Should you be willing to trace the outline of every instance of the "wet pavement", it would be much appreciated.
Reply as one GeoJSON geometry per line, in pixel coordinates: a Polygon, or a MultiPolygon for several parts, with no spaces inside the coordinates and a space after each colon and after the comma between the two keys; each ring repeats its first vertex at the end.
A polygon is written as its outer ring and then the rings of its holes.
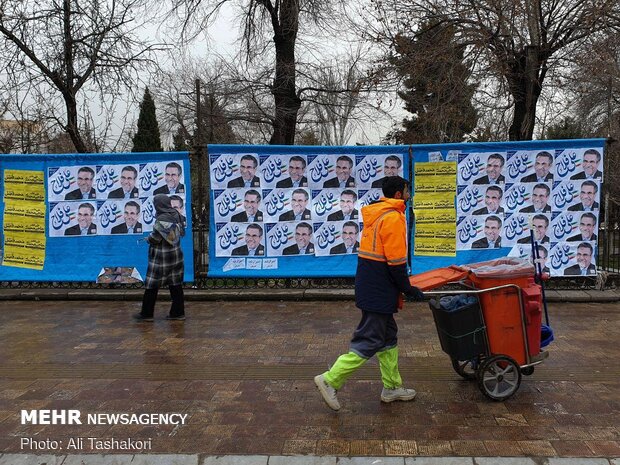
{"type": "Polygon", "coordinates": [[[462,380],[452,369],[449,358],[441,350],[430,310],[424,303],[408,304],[398,317],[401,373],[407,386],[415,387],[419,394],[414,402],[383,404],[379,401],[381,383],[377,363],[372,359],[338,394],[343,408],[338,414],[326,408],[311,379],[348,348],[348,341],[360,315],[351,302],[190,302],[186,322],[165,322],[166,302],[160,302],[154,323],[134,323],[129,317],[139,309],[137,302],[51,301],[8,301],[0,315],[0,452],[72,455],[146,453],[279,456],[283,455],[439,457],[620,457],[620,306],[616,303],[551,303],[550,316],[556,339],[549,349],[550,357],[522,382],[517,394],[502,403],[485,399],[475,383],[462,380]],[[78,409],[81,415],[167,413],[187,415],[185,424],[148,425],[123,424],[21,425],[20,410],[78,409]],[[151,445],[142,451],[90,446],[88,438],[127,440],[151,445]],[[66,449],[75,438],[85,438],[82,448],[66,449]],[[58,442],[60,449],[51,450],[46,440],[58,442]]]}

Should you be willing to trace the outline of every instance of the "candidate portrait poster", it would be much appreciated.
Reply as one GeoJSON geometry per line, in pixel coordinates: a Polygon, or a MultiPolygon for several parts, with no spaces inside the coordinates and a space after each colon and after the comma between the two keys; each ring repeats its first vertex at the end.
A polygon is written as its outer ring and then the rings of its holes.
{"type": "MultiPolygon", "coordinates": [[[[191,190],[189,184],[189,156],[187,152],[144,153],[38,154],[0,156],[0,170],[13,184],[18,185],[13,172],[40,173],[38,177],[27,175],[23,180],[34,183],[27,190],[37,195],[37,201],[41,202],[41,217],[32,219],[16,216],[11,208],[0,209],[0,218],[12,244],[21,237],[12,233],[40,234],[45,237],[45,241],[37,239],[37,266],[21,266],[16,262],[6,261],[0,267],[0,277],[4,280],[27,281],[73,281],[96,282],[102,269],[129,268],[138,270],[139,276],[145,276],[148,258],[148,245],[143,239],[153,228],[155,213],[152,202],[153,195],[164,192],[170,197],[172,206],[185,217],[186,232],[181,241],[183,252],[187,258],[193,255],[191,204],[191,190]]],[[[186,259],[184,281],[193,281],[193,260],[186,259]]],[[[5,184],[5,197],[18,194],[5,184]]]]}
{"type": "MultiPolygon", "coordinates": [[[[266,259],[275,259],[260,265],[260,271],[266,276],[325,275],[334,259],[332,272],[354,274],[356,253],[342,254],[342,250],[353,251],[356,247],[344,244],[342,227],[351,220],[362,231],[364,223],[362,208],[381,198],[383,180],[396,172],[411,181],[413,195],[419,195],[422,203],[446,183],[437,171],[418,193],[412,169],[417,163],[452,161],[454,168],[454,193],[441,199],[446,210],[452,210],[456,239],[451,264],[466,264],[506,255],[516,248],[527,248],[532,237],[548,250],[561,242],[578,242],[580,238],[598,240],[602,182],[603,147],[601,140],[577,140],[573,141],[538,141],[474,144],[448,144],[383,147],[341,147],[209,146],[210,176],[213,199],[212,217],[214,234],[213,243],[221,236],[223,241],[244,241],[225,228],[235,223],[243,225],[253,221],[262,228],[266,259]],[[561,215],[569,211],[580,213],[572,219],[572,235],[560,238],[553,236],[553,228],[558,229],[561,215]],[[303,232],[297,231],[301,222],[303,232]]],[[[250,276],[248,262],[238,259],[222,247],[211,251],[210,272],[212,276],[250,276]]],[[[443,265],[450,257],[426,256],[423,249],[411,264],[413,272],[420,272],[443,265]]],[[[419,218],[407,208],[412,243],[419,218]]],[[[259,265],[251,262],[254,272],[259,265]]]]}
{"type": "Polygon", "coordinates": [[[406,146],[378,147],[347,147],[209,146],[209,154],[212,207],[210,212],[213,223],[210,244],[210,274],[226,276],[249,276],[256,272],[266,276],[284,276],[294,273],[321,275],[352,276],[355,272],[360,233],[362,226],[361,207],[382,197],[381,185],[386,177],[397,175],[409,176],[408,150],[406,146]],[[261,245],[264,245],[264,255],[254,255],[251,263],[246,255],[233,255],[234,248],[245,252],[245,227],[252,222],[262,231],[261,245]]]}

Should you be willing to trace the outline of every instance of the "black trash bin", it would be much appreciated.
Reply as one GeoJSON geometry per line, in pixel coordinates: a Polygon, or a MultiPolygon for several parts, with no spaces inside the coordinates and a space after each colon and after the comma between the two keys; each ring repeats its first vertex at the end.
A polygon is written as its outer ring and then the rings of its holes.
{"type": "Polygon", "coordinates": [[[442,349],[446,353],[454,360],[469,360],[481,354],[487,354],[486,337],[484,323],[481,313],[478,298],[470,295],[445,296],[438,299],[431,299],[430,304],[442,349]]]}

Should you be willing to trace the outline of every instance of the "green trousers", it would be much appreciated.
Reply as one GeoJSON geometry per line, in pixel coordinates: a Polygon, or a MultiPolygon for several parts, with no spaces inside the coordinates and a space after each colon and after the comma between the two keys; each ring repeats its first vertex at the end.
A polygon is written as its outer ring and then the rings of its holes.
{"type": "MultiPolygon", "coordinates": [[[[358,369],[366,363],[367,359],[360,356],[353,352],[349,352],[339,357],[329,371],[324,373],[324,377],[328,384],[337,390],[341,389],[348,378],[358,369]]],[[[393,347],[376,353],[379,362],[382,381],[385,388],[392,389],[402,386],[402,380],[398,368],[398,347],[393,347]]]]}

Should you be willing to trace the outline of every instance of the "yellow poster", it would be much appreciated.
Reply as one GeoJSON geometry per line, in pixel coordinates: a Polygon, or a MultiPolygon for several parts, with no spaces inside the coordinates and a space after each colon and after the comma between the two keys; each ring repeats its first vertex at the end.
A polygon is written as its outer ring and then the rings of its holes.
{"type": "Polygon", "coordinates": [[[449,175],[454,176],[455,182],[456,184],[457,166],[457,162],[421,162],[419,163],[415,163],[414,170],[415,177],[421,176],[432,175],[449,175]]]}
{"type": "Polygon", "coordinates": [[[41,202],[7,200],[5,206],[4,214],[6,219],[7,216],[14,216],[34,218],[45,218],[46,212],[45,203],[41,202]]]}
{"type": "Polygon", "coordinates": [[[11,199],[16,200],[43,202],[45,201],[45,190],[43,185],[28,184],[6,183],[5,185],[4,196],[5,202],[11,199]]]}
{"type": "Polygon", "coordinates": [[[419,193],[426,192],[430,193],[445,192],[449,192],[455,195],[456,191],[456,177],[452,175],[437,175],[433,176],[425,176],[415,177],[415,193],[416,197],[419,193]]]}
{"type": "Polygon", "coordinates": [[[413,199],[414,207],[416,209],[447,209],[454,208],[454,201],[455,195],[451,192],[438,192],[436,193],[426,192],[416,193],[413,199]]]}
{"type": "Polygon", "coordinates": [[[12,170],[8,169],[4,171],[4,194],[5,204],[3,220],[4,246],[2,265],[33,269],[42,270],[45,262],[46,234],[46,214],[44,176],[43,171],[12,170]]]}
{"type": "Polygon", "coordinates": [[[437,256],[445,256],[456,257],[456,242],[454,239],[446,238],[415,238],[414,255],[437,256]]]}
{"type": "Polygon", "coordinates": [[[45,250],[46,241],[45,235],[38,233],[27,232],[5,231],[5,247],[23,248],[28,249],[45,250]]]}
{"type": "Polygon", "coordinates": [[[448,223],[456,224],[456,210],[452,209],[439,209],[435,210],[425,209],[415,209],[414,211],[415,215],[416,229],[418,224],[431,223],[448,223]]]}
{"type": "Polygon", "coordinates": [[[4,229],[5,233],[10,231],[17,232],[24,232],[37,233],[45,235],[45,218],[34,218],[22,216],[5,216],[4,221],[4,229]]]}
{"type": "Polygon", "coordinates": [[[456,240],[456,224],[452,223],[442,223],[438,224],[432,223],[424,223],[416,225],[415,238],[440,238],[447,239],[451,238],[456,240]]]}
{"type": "Polygon", "coordinates": [[[22,247],[17,248],[12,246],[5,247],[2,265],[41,270],[43,269],[45,258],[45,250],[21,248],[22,247]]]}
{"type": "Polygon", "coordinates": [[[40,171],[12,170],[8,169],[4,171],[5,179],[5,183],[28,184],[33,184],[43,186],[44,184],[44,173],[40,171]]]}

